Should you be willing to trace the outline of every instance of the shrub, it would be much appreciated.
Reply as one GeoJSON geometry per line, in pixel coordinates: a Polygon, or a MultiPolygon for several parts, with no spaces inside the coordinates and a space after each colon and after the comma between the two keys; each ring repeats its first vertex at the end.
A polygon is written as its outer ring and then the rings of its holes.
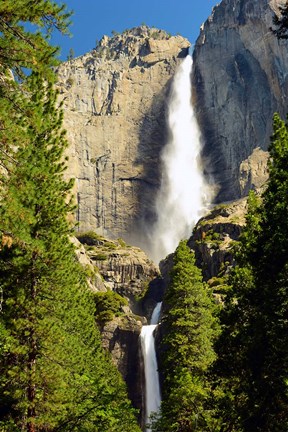
{"type": "Polygon", "coordinates": [[[92,256],[91,255],[91,259],[98,261],[103,261],[107,259],[107,255],[103,253],[100,253],[96,254],[92,256]]]}
{"type": "Polygon", "coordinates": [[[86,244],[90,246],[96,245],[103,244],[103,237],[91,230],[91,231],[84,232],[80,232],[76,234],[76,238],[83,244],[86,244]]]}
{"type": "Polygon", "coordinates": [[[128,305],[128,301],[117,293],[113,291],[109,291],[105,292],[101,292],[95,293],[95,297],[94,295],[96,309],[95,316],[97,321],[101,324],[106,323],[104,322],[110,321],[116,316],[122,315],[122,311],[121,308],[128,305]]]}

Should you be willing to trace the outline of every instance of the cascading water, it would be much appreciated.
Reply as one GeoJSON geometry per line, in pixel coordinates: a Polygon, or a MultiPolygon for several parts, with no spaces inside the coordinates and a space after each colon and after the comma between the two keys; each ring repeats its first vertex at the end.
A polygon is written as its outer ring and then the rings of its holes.
{"type": "MultiPolygon", "coordinates": [[[[206,182],[203,173],[203,168],[201,162],[201,146],[200,133],[191,102],[192,96],[191,80],[192,62],[191,56],[187,56],[180,65],[174,77],[169,104],[168,123],[170,138],[161,155],[162,171],[161,187],[156,202],[156,208],[157,220],[154,226],[149,231],[150,245],[147,250],[156,263],[175,250],[180,240],[190,236],[194,225],[204,213],[213,196],[212,189],[206,182]]],[[[158,410],[161,403],[157,365],[153,335],[160,312],[161,305],[157,304],[155,309],[156,321],[154,315],[151,320],[151,325],[143,327],[141,333],[141,343],[144,360],[146,385],[146,421],[151,413],[158,410]]]]}
{"type": "Polygon", "coordinates": [[[176,73],[173,81],[169,103],[168,124],[170,139],[164,148],[161,156],[162,170],[162,177],[160,190],[156,200],[156,209],[157,221],[150,231],[150,255],[156,263],[175,250],[180,240],[190,236],[194,225],[205,212],[207,205],[212,198],[211,188],[207,184],[204,178],[201,160],[201,147],[200,132],[192,105],[192,90],[191,85],[192,57],[189,55],[183,60],[176,73]]]}
{"type": "MultiPolygon", "coordinates": [[[[144,361],[145,377],[145,389],[146,387],[145,402],[146,422],[147,422],[152,412],[157,412],[160,406],[161,400],[159,381],[159,377],[158,373],[155,346],[154,331],[157,326],[159,319],[162,303],[157,303],[156,307],[155,307],[150,321],[150,325],[143,326],[140,337],[141,339],[141,345],[143,356],[144,361]]],[[[150,431],[150,429],[146,429],[146,432],[150,431]]]]}

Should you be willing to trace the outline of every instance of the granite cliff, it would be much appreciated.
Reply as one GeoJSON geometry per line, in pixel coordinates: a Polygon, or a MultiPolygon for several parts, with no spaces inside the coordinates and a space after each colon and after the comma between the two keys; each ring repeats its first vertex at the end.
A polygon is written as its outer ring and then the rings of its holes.
{"type": "MultiPolygon", "coordinates": [[[[58,85],[65,112],[64,118],[69,140],[69,164],[67,175],[75,178],[75,194],[78,206],[76,218],[79,223],[79,230],[92,229],[111,238],[120,236],[132,243],[143,244],[141,230],[143,220],[147,225],[155,219],[154,208],[155,196],[158,190],[161,171],[159,156],[167,137],[166,122],[166,105],[171,79],[179,62],[188,52],[189,42],[180,36],[171,36],[163,31],[144,26],[128,30],[111,38],[104,36],[94,50],[81,57],[68,61],[58,68],[58,85]]],[[[288,41],[278,41],[271,31],[272,19],[283,0],[222,0],[202,27],[194,49],[193,90],[193,100],[203,137],[206,172],[218,186],[217,203],[246,196],[249,189],[258,187],[267,177],[266,163],[268,146],[272,128],[272,115],[276,110],[284,117],[286,113],[288,90],[288,41]]]]}
{"type": "Polygon", "coordinates": [[[163,294],[158,267],[138,248],[126,244],[122,239],[110,240],[90,231],[77,233],[77,237],[71,239],[76,247],[77,258],[85,269],[89,286],[94,293],[95,299],[95,316],[101,331],[103,347],[111,353],[113,361],[122,375],[127,385],[128,394],[135,408],[139,409],[139,424],[144,422],[143,400],[145,392],[143,390],[144,386],[142,360],[141,352],[139,344],[139,337],[143,324],[147,324],[147,319],[159,298],[163,294]],[[102,300],[102,320],[98,312],[97,303],[99,306],[99,295],[102,300]],[[118,304],[111,301],[112,294],[116,295],[118,304]]]}
{"type": "Polygon", "coordinates": [[[264,152],[255,151],[256,146],[266,151],[270,141],[273,113],[277,111],[284,117],[287,111],[288,95],[288,41],[278,41],[271,31],[273,14],[278,12],[278,5],[283,4],[283,0],[223,0],[213,10],[212,14],[202,27],[194,52],[194,69],[193,74],[194,102],[205,144],[204,155],[209,159],[210,173],[219,186],[218,202],[235,199],[247,194],[248,190],[262,181],[261,177],[265,172],[265,162],[266,156],[264,152]]]}
{"type": "Polygon", "coordinates": [[[171,78],[181,58],[187,55],[190,43],[181,36],[171,36],[163,31],[143,26],[110,37],[104,36],[93,51],[83,56],[69,61],[61,65],[58,70],[58,87],[64,110],[64,125],[67,130],[69,163],[67,175],[76,179],[75,190],[78,205],[77,216],[80,230],[92,229],[112,237],[128,237],[127,233],[137,236],[142,221],[153,219],[153,208],[155,193],[159,185],[159,154],[166,138],[165,115],[165,106],[171,78]]]}

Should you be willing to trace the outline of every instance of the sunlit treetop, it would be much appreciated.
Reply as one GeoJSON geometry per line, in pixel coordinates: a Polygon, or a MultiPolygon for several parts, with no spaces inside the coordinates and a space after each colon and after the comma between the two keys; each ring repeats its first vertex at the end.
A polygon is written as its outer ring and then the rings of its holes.
{"type": "Polygon", "coordinates": [[[29,71],[43,71],[43,69],[56,64],[56,55],[59,49],[48,44],[52,31],[57,30],[63,33],[68,33],[69,20],[71,13],[67,12],[65,4],[59,5],[52,1],[44,0],[2,0],[0,3],[0,72],[5,72],[10,68],[18,79],[23,77],[25,69],[29,71]]]}

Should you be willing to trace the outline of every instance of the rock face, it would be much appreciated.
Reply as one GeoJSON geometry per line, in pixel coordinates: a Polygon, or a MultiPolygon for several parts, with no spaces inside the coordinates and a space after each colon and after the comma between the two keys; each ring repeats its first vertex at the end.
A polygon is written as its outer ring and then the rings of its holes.
{"type": "Polygon", "coordinates": [[[68,154],[69,158],[67,176],[76,178],[75,193],[78,202],[77,218],[80,230],[92,229],[112,237],[124,236],[127,240],[127,233],[136,233],[143,220],[148,221],[154,217],[153,208],[155,193],[159,184],[159,154],[166,140],[165,106],[171,78],[181,58],[187,55],[190,43],[180,36],[171,37],[163,31],[143,26],[133,29],[111,38],[104,36],[96,48],[88,54],[65,63],[58,68],[58,87],[64,110],[64,125],[67,130],[69,145],[68,154]]]}
{"type": "Polygon", "coordinates": [[[128,300],[129,306],[125,312],[128,314],[134,313],[147,316],[150,314],[150,310],[149,305],[142,304],[142,300],[146,293],[151,300],[152,304],[159,301],[159,296],[163,294],[161,286],[161,281],[159,269],[147,256],[140,248],[128,245],[122,239],[114,240],[109,240],[93,232],[78,233],[78,239],[74,238],[73,241],[77,248],[77,253],[78,259],[87,271],[89,285],[93,291],[113,291],[117,293],[128,300]],[[157,297],[157,292],[161,293],[157,297]]]}
{"type": "Polygon", "coordinates": [[[241,194],[241,196],[245,196],[249,194],[249,190],[258,190],[262,188],[262,187],[268,179],[268,168],[267,164],[268,160],[268,152],[264,151],[257,147],[248,158],[240,164],[239,182],[241,194]]]}
{"type": "MultiPolygon", "coordinates": [[[[244,196],[251,185],[250,165],[248,160],[256,147],[266,151],[270,141],[273,113],[277,111],[282,117],[286,116],[288,97],[288,41],[278,41],[269,28],[273,26],[272,18],[275,12],[277,13],[279,4],[283,4],[283,0],[224,0],[213,9],[213,13],[203,26],[194,51],[194,66],[193,77],[194,101],[204,140],[204,154],[210,162],[209,171],[219,185],[218,201],[226,201],[244,196]],[[240,165],[246,160],[245,174],[239,175],[240,165]]],[[[261,160],[255,161],[256,156],[262,156],[259,152],[253,156],[256,166],[261,160]]]]}
{"type": "Polygon", "coordinates": [[[90,288],[94,291],[115,291],[128,301],[129,305],[121,306],[121,315],[114,314],[111,320],[101,322],[101,333],[103,346],[111,353],[113,361],[122,375],[127,385],[128,394],[134,407],[139,409],[139,423],[144,425],[144,382],[141,351],[139,341],[139,336],[143,325],[148,323],[146,317],[150,315],[152,306],[159,300],[158,296],[163,294],[161,287],[161,280],[159,276],[159,269],[147,257],[141,249],[126,244],[122,239],[114,240],[109,240],[93,232],[78,233],[78,239],[74,238],[71,239],[76,247],[77,258],[86,270],[90,288]]]}
{"type": "Polygon", "coordinates": [[[238,240],[242,228],[245,224],[245,216],[247,209],[247,198],[243,198],[239,200],[228,204],[216,206],[208,215],[204,217],[198,222],[188,243],[189,247],[195,251],[195,256],[198,267],[202,269],[203,278],[206,281],[219,275],[220,271],[225,271],[234,261],[232,250],[233,243],[238,240]]]}
{"type": "Polygon", "coordinates": [[[110,322],[106,323],[101,332],[102,336],[103,345],[112,355],[113,361],[122,375],[126,383],[129,397],[134,407],[139,410],[138,420],[140,424],[143,424],[144,416],[143,410],[145,393],[144,388],[144,381],[141,350],[140,347],[139,338],[142,326],[142,322],[133,317],[128,316],[124,317],[119,317],[110,322]]]}

